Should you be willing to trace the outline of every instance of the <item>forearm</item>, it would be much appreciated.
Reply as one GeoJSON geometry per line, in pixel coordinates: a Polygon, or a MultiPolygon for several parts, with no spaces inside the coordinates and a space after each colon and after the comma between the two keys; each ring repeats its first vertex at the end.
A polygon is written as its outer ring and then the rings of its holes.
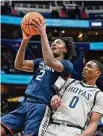
{"type": "Polygon", "coordinates": [[[55,59],[52,52],[50,47],[49,44],[48,39],[46,33],[43,33],[41,37],[42,48],[43,58],[46,63],[50,63],[55,60],[55,59]]]}
{"type": "Polygon", "coordinates": [[[15,59],[15,63],[14,64],[15,68],[21,68],[22,67],[25,56],[25,51],[27,46],[28,40],[22,40],[21,44],[18,51],[15,59]]]}
{"type": "Polygon", "coordinates": [[[88,125],[88,126],[81,136],[92,136],[96,130],[97,128],[97,124],[96,123],[92,123],[88,125]]]}

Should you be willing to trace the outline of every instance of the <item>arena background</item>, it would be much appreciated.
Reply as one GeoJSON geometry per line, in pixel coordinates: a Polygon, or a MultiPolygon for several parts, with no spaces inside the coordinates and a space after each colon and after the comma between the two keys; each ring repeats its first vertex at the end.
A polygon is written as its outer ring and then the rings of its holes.
{"type": "MultiPolygon", "coordinates": [[[[84,57],[86,61],[93,59],[97,59],[103,63],[103,1],[61,1],[56,0],[54,1],[24,1],[6,1],[2,0],[0,3],[1,7],[1,116],[16,108],[21,101],[23,101],[24,96],[24,92],[28,83],[32,77],[32,73],[28,73],[16,70],[14,67],[14,62],[16,54],[20,45],[21,40],[22,36],[20,25],[22,19],[25,14],[31,11],[36,11],[41,13],[45,17],[47,28],[47,33],[50,42],[52,37],[56,37],[60,36],[65,37],[72,36],[75,41],[77,52],[77,57],[73,61],[75,74],[71,76],[82,81],[81,72],[83,68],[83,63],[84,57]]],[[[40,39],[39,35],[32,37],[29,43],[28,47],[26,51],[26,59],[34,59],[42,56],[41,48],[40,39]]],[[[98,125],[98,129],[94,136],[103,136],[103,117],[98,125]]],[[[103,91],[103,75],[97,82],[97,86],[103,91]]],[[[22,136],[22,132],[15,135],[18,136],[22,136]]]]}

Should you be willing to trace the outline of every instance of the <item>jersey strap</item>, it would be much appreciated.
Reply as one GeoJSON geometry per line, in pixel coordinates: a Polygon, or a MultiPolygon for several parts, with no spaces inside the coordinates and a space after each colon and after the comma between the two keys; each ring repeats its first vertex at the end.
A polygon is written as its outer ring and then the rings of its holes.
{"type": "Polygon", "coordinates": [[[95,93],[93,105],[92,110],[96,102],[96,98],[98,93],[102,91],[98,91],[95,93]]]}
{"type": "MultiPolygon", "coordinates": [[[[65,91],[68,87],[69,86],[74,82],[77,81],[75,79],[71,81],[67,86],[64,91],[65,93],[65,91]]],[[[65,82],[65,84],[66,84],[66,83],[65,82]]]]}
{"type": "Polygon", "coordinates": [[[65,86],[67,82],[66,81],[62,87],[61,86],[61,91],[57,93],[60,94],[62,97],[64,93],[68,87],[70,85],[77,80],[73,79],[75,80],[73,80],[68,84],[64,90],[63,91],[63,86],[65,86]]]}

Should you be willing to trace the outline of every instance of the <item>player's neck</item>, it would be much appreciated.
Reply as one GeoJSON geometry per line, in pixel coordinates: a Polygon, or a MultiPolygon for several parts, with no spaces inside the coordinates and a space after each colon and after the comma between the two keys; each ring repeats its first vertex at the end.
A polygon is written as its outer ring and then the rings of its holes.
{"type": "Polygon", "coordinates": [[[58,60],[63,60],[65,58],[62,56],[58,56],[54,58],[58,60]]]}
{"type": "Polygon", "coordinates": [[[96,81],[93,79],[91,80],[87,80],[89,81],[83,80],[84,84],[85,83],[89,85],[94,86],[96,85],[96,81]]]}

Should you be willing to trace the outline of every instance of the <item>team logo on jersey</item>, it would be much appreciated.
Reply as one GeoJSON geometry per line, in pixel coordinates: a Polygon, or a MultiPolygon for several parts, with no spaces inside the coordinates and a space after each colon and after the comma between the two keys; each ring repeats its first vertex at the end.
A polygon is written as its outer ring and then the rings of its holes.
{"type": "Polygon", "coordinates": [[[54,72],[54,70],[46,65],[46,64],[42,62],[39,64],[39,68],[44,70],[48,70],[54,72]]]}
{"type": "Polygon", "coordinates": [[[77,87],[71,86],[68,88],[68,92],[71,92],[79,94],[84,97],[85,97],[88,101],[92,95],[92,94],[87,91],[85,91],[77,87]]]}

